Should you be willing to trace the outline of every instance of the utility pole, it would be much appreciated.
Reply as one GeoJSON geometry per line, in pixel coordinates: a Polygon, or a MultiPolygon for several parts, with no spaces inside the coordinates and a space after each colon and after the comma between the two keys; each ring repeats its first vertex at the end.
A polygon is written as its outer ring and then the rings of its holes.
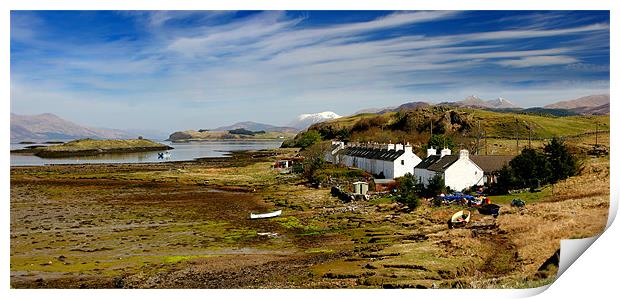
{"type": "Polygon", "coordinates": [[[527,127],[528,129],[528,147],[531,148],[531,126],[528,125],[527,127]]]}
{"type": "Polygon", "coordinates": [[[480,124],[480,120],[478,120],[478,129],[477,133],[476,148],[476,155],[479,155],[480,142],[481,134],[480,124]]]}
{"type": "Polygon", "coordinates": [[[594,123],[596,124],[595,137],[595,148],[598,148],[598,122],[594,123]]]}
{"type": "Polygon", "coordinates": [[[433,132],[433,122],[432,117],[431,115],[430,128],[430,137],[432,140],[433,132]]]}
{"type": "Polygon", "coordinates": [[[487,135],[485,130],[484,132],[484,141],[485,151],[485,155],[488,155],[487,138],[487,135]]]}

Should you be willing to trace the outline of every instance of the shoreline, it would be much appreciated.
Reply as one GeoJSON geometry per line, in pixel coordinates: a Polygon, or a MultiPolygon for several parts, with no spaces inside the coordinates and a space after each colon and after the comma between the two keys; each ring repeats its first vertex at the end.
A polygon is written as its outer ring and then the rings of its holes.
{"type": "Polygon", "coordinates": [[[117,154],[132,153],[149,152],[162,151],[174,149],[173,147],[167,146],[160,146],[156,147],[146,147],[124,148],[100,149],[73,150],[61,151],[48,151],[42,150],[46,147],[38,147],[25,149],[11,150],[11,154],[28,155],[33,155],[42,158],[67,158],[102,155],[109,154],[117,154]]]}
{"type": "MultiPolygon", "coordinates": [[[[256,152],[256,150],[242,149],[244,150],[224,151],[220,151],[223,156],[213,157],[199,157],[189,160],[159,161],[161,162],[99,162],[77,163],[52,163],[37,165],[10,165],[10,169],[16,168],[17,169],[37,167],[52,167],[56,166],[67,167],[88,166],[101,167],[111,167],[126,166],[130,167],[139,166],[155,166],[162,165],[185,164],[191,165],[209,163],[213,163],[232,162],[232,159],[247,158],[248,154],[251,153],[256,152]]],[[[28,156],[32,154],[24,154],[28,156]]]]}
{"type": "Polygon", "coordinates": [[[165,141],[173,143],[189,143],[196,142],[194,143],[211,142],[229,142],[233,143],[244,142],[282,142],[285,140],[283,139],[187,139],[173,140],[167,139],[163,141],[165,141]]]}

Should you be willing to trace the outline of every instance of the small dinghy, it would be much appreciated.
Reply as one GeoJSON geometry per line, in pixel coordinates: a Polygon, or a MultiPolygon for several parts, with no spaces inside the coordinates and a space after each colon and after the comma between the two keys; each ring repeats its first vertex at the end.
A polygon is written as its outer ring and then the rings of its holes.
{"type": "Polygon", "coordinates": [[[471,212],[467,210],[462,210],[453,214],[449,222],[449,226],[450,228],[464,226],[470,221],[471,216],[471,212]]]}
{"type": "Polygon", "coordinates": [[[251,213],[250,215],[250,219],[256,219],[271,218],[280,216],[282,212],[282,210],[277,210],[279,211],[269,212],[271,213],[257,214],[251,213]]]}
{"type": "Polygon", "coordinates": [[[498,217],[499,213],[500,206],[499,206],[495,204],[487,204],[477,208],[479,212],[479,213],[485,215],[493,215],[493,217],[498,217]]]}

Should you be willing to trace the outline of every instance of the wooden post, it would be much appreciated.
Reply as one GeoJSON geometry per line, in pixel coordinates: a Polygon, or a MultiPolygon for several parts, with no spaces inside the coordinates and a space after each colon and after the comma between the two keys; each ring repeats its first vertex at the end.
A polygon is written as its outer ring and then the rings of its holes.
{"type": "Polygon", "coordinates": [[[479,155],[480,141],[481,134],[480,127],[480,120],[478,120],[478,128],[476,144],[476,155],[479,155]]]}
{"type": "Polygon", "coordinates": [[[595,148],[598,148],[598,122],[594,123],[596,124],[595,137],[595,148]]]}
{"type": "Polygon", "coordinates": [[[488,132],[484,131],[484,154],[487,155],[489,154],[489,148],[487,146],[487,133],[488,132]]]}
{"type": "Polygon", "coordinates": [[[528,147],[531,148],[531,126],[528,126],[528,147]]]}
{"type": "Polygon", "coordinates": [[[432,117],[431,115],[430,128],[430,137],[432,140],[433,132],[433,122],[432,117]]]}

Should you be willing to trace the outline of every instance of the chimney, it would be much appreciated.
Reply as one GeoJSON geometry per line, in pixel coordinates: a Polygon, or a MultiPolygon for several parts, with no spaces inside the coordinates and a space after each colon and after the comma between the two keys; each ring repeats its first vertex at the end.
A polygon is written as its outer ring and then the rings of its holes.
{"type": "Polygon", "coordinates": [[[408,142],[404,147],[405,152],[409,153],[413,153],[412,147],[408,142]]]}
{"type": "Polygon", "coordinates": [[[441,157],[443,157],[447,155],[451,155],[451,150],[447,148],[443,148],[445,149],[441,150],[441,157]]]}
{"type": "Polygon", "coordinates": [[[437,154],[437,150],[432,147],[431,147],[427,149],[427,157],[429,157],[433,155],[436,155],[437,154]]]}
{"type": "Polygon", "coordinates": [[[403,144],[397,144],[395,145],[395,149],[396,151],[403,150],[404,150],[403,144]]]}
{"type": "Polygon", "coordinates": [[[469,159],[469,154],[468,150],[464,149],[459,151],[459,159],[469,159]]]}
{"type": "Polygon", "coordinates": [[[393,150],[395,149],[395,145],[390,143],[388,144],[387,145],[387,149],[389,150],[393,150]]]}

